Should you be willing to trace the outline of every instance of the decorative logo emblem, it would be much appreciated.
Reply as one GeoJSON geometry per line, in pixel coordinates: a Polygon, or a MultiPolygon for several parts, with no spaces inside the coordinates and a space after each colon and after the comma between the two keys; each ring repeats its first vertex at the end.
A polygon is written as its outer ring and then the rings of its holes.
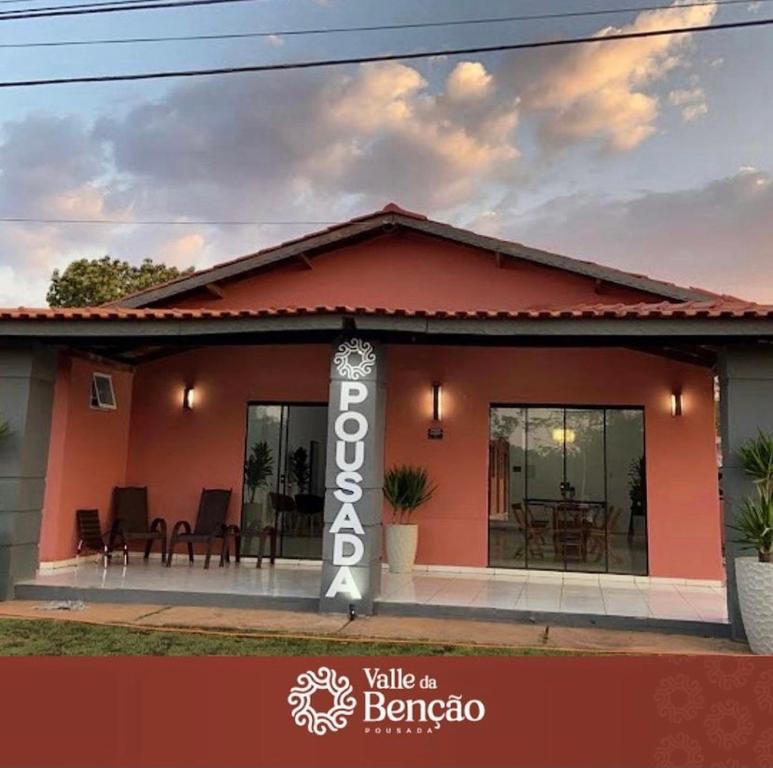
{"type": "Polygon", "coordinates": [[[322,666],[316,672],[308,671],[298,676],[296,685],[292,687],[288,696],[288,702],[293,708],[291,713],[296,725],[304,727],[312,734],[323,735],[330,731],[335,732],[345,727],[356,706],[356,699],[352,694],[353,688],[347,676],[338,674],[334,669],[322,666]],[[323,692],[332,696],[332,705],[325,711],[319,711],[312,706],[312,697],[319,692],[323,692]]]}
{"type": "Polygon", "coordinates": [[[371,343],[354,338],[340,344],[334,356],[333,361],[337,368],[339,374],[349,379],[356,380],[370,374],[377,360],[371,343]]]}

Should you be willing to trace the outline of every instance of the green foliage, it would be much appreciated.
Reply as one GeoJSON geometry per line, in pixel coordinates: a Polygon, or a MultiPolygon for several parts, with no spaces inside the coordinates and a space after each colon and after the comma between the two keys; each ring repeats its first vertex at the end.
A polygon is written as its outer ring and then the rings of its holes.
{"type": "Polygon", "coordinates": [[[299,493],[304,494],[308,492],[311,476],[311,471],[308,453],[304,447],[299,447],[290,454],[290,459],[289,472],[291,480],[295,483],[298,488],[299,493]]]}
{"type": "Polygon", "coordinates": [[[760,430],[758,436],[739,449],[739,455],[745,473],[749,476],[762,492],[768,495],[773,495],[773,435],[766,435],[760,430]]]}
{"type": "Polygon", "coordinates": [[[435,491],[435,486],[430,483],[426,469],[420,467],[405,465],[391,467],[384,475],[383,492],[387,501],[393,509],[394,519],[401,522],[410,520],[411,513],[431,499],[435,491]]]}
{"type": "Polygon", "coordinates": [[[745,549],[757,551],[760,562],[769,562],[773,545],[773,436],[764,434],[760,431],[757,437],[751,440],[738,451],[745,472],[753,481],[756,487],[756,494],[744,499],[736,519],[736,525],[732,527],[739,535],[735,541],[745,549]]]}
{"type": "Polygon", "coordinates": [[[129,294],[146,289],[192,272],[193,268],[180,271],[175,267],[153,262],[151,259],[146,259],[138,266],[106,255],[100,259],[80,259],[72,262],[62,271],[54,270],[47,296],[48,304],[53,307],[71,307],[94,306],[117,300],[129,294]]]}
{"type": "Polygon", "coordinates": [[[773,543],[773,496],[761,492],[755,497],[745,498],[742,503],[740,511],[736,518],[736,525],[732,527],[740,534],[736,542],[745,549],[757,551],[760,562],[769,562],[773,543]]]}
{"type": "Polygon", "coordinates": [[[0,444],[6,440],[12,433],[9,422],[3,419],[0,419],[0,444]]]}
{"type": "Polygon", "coordinates": [[[267,487],[268,479],[273,473],[273,454],[272,450],[266,441],[254,443],[245,463],[244,470],[245,485],[249,494],[249,501],[254,503],[258,488],[267,487]]]}

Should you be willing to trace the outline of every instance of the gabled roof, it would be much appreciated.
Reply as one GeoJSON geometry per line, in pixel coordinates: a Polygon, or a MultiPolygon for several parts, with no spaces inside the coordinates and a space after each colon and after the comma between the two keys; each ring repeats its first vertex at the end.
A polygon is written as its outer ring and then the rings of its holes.
{"type": "Polygon", "coordinates": [[[132,295],[115,302],[112,306],[130,308],[146,307],[225,280],[231,280],[268,266],[292,259],[303,259],[316,253],[336,248],[358,240],[401,229],[447,240],[455,243],[489,251],[499,258],[513,258],[587,277],[604,282],[637,290],[677,302],[717,300],[724,298],[702,289],[681,287],[668,282],[533,248],[518,243],[482,235],[444,223],[431,220],[424,215],[405,210],[392,203],[380,210],[325,229],[189,275],[132,295]]]}

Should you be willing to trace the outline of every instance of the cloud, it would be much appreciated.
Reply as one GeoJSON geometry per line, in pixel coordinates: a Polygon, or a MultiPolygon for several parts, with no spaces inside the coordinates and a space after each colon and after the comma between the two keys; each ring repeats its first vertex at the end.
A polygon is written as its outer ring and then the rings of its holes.
{"type": "Polygon", "coordinates": [[[667,279],[686,285],[693,285],[746,298],[773,303],[773,247],[770,236],[770,222],[773,217],[773,177],[770,173],[745,166],[731,176],[719,179],[700,187],[671,192],[647,192],[627,200],[615,200],[596,194],[580,194],[558,197],[527,213],[503,209],[487,217],[486,227],[489,232],[569,255],[667,279]]]}
{"type": "Polygon", "coordinates": [[[492,86],[492,77],[480,62],[465,61],[457,64],[448,77],[446,84],[446,89],[449,99],[460,102],[482,98],[490,93],[492,86]]]}
{"type": "MultiPolygon", "coordinates": [[[[540,137],[546,145],[554,148],[572,142],[596,139],[609,149],[620,151],[633,149],[655,133],[660,101],[652,88],[683,63],[684,50],[690,38],[689,32],[683,34],[594,43],[575,46],[558,56],[547,54],[540,59],[540,71],[523,90],[523,108],[542,114],[540,137]]],[[[632,23],[622,27],[608,27],[595,34],[600,38],[619,33],[632,33],[708,24],[716,13],[717,5],[685,7],[675,4],[672,8],[640,13],[632,23]]]]}
{"type": "Polygon", "coordinates": [[[185,189],[186,213],[210,218],[252,215],[259,200],[261,213],[268,218],[287,218],[303,211],[327,212],[345,196],[351,201],[355,195],[366,207],[396,196],[419,209],[455,204],[493,178],[514,171],[519,155],[515,142],[518,100],[506,93],[498,94],[490,82],[484,94],[480,92],[489,75],[482,66],[457,68],[445,88],[434,91],[416,68],[394,63],[358,67],[344,74],[312,72],[299,77],[287,73],[269,78],[238,78],[204,81],[172,90],[163,101],[140,105],[123,119],[102,120],[96,135],[111,146],[118,171],[134,180],[121,194],[144,207],[165,210],[179,206],[181,189],[185,189]],[[469,92],[475,81],[480,95],[470,103],[457,101],[461,79],[469,92]]]}
{"type": "Polygon", "coordinates": [[[708,113],[708,107],[705,94],[702,88],[697,87],[690,89],[684,89],[672,90],[669,94],[669,100],[672,105],[680,107],[684,122],[688,122],[703,116],[708,113]]]}

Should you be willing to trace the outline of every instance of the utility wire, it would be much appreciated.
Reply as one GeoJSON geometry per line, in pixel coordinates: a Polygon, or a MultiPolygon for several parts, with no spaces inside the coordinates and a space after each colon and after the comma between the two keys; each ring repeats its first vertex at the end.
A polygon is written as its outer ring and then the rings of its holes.
{"type": "Polygon", "coordinates": [[[4,223],[63,224],[88,225],[118,225],[133,226],[137,225],[152,226],[176,226],[180,225],[197,226],[292,226],[296,225],[313,226],[327,226],[337,222],[313,220],[299,221],[281,220],[277,221],[265,220],[139,220],[113,219],[75,219],[53,218],[7,217],[0,217],[0,224],[4,223]]]}
{"type": "MultiPolygon", "coordinates": [[[[692,7],[748,5],[750,0],[695,0],[683,4],[667,6],[659,5],[563,12],[550,12],[539,14],[426,22],[417,22],[304,30],[284,30],[259,34],[283,36],[336,33],[399,30],[464,25],[487,24],[520,21],[599,16],[611,14],[677,10],[692,7]]],[[[256,2],[260,0],[152,0],[107,0],[103,2],[90,2],[67,5],[40,6],[35,8],[17,9],[0,12],[0,20],[9,20],[105,13],[215,5],[248,2],[256,2]]],[[[756,0],[761,3],[771,0],[756,0]]]]}
{"type": "Polygon", "coordinates": [[[104,2],[92,2],[66,5],[41,6],[33,8],[11,10],[0,12],[0,20],[10,20],[91,14],[121,12],[136,10],[150,10],[160,8],[170,8],[227,4],[246,2],[256,2],[260,0],[161,0],[157,2],[149,2],[141,0],[108,0],[104,2]]]}
{"type": "MultiPolygon", "coordinates": [[[[0,49],[8,49],[150,43],[282,37],[402,30],[529,21],[634,13],[650,11],[669,11],[695,7],[749,5],[749,0],[700,0],[673,6],[652,5],[633,7],[600,9],[580,11],[547,13],[527,15],[394,24],[294,30],[258,31],[254,32],[123,38],[107,38],[87,40],[35,41],[23,43],[0,43],[0,49]]],[[[218,0],[218,2],[242,2],[251,0],[218,0]]],[[[213,0],[190,0],[190,2],[205,2],[209,4],[213,0]]],[[[153,7],[168,7],[170,5],[158,6],[154,3],[153,7]]],[[[134,6],[119,10],[133,10],[134,6]]],[[[185,5],[187,0],[181,0],[180,5],[185,5]]],[[[759,2],[772,2],[773,0],[759,0],[759,2]]],[[[139,0],[130,0],[133,4],[139,0]]],[[[0,20],[6,18],[0,15],[0,20]]]]}
{"type": "Polygon", "coordinates": [[[10,81],[0,81],[0,88],[28,87],[65,84],[115,82],[179,78],[294,70],[402,60],[412,60],[436,57],[533,49],[584,44],[598,44],[616,41],[724,30],[762,27],[773,24],[773,18],[762,19],[697,26],[630,32],[624,32],[592,37],[580,37],[507,44],[444,49],[319,60],[187,70],[172,70],[138,73],[106,75],[86,75],[70,77],[10,81]]]}

